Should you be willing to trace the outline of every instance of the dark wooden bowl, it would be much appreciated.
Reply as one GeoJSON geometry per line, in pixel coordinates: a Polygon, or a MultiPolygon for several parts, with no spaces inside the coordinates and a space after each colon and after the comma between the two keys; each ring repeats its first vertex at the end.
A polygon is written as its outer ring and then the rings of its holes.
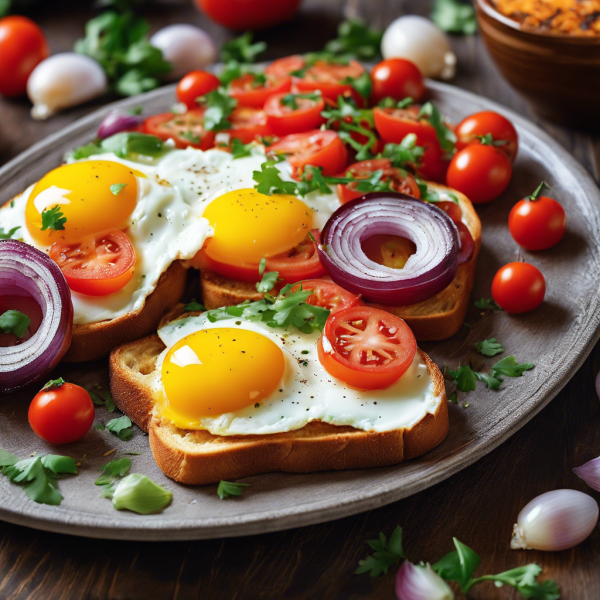
{"type": "Polygon", "coordinates": [[[600,36],[588,37],[579,37],[525,30],[521,28],[520,23],[499,13],[489,4],[489,0],[475,0],[480,31],[489,52],[502,73],[510,83],[532,103],[536,111],[542,116],[562,124],[588,129],[600,129],[600,36]]]}

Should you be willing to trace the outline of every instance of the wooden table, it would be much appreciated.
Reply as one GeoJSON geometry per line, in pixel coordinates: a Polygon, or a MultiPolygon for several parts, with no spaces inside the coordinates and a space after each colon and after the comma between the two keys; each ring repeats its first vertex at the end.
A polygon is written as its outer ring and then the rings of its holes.
{"type": "MultiPolygon", "coordinates": [[[[190,599],[326,598],[331,599],[374,598],[393,599],[393,573],[373,580],[366,575],[353,575],[358,561],[369,552],[364,540],[392,530],[398,523],[404,527],[406,552],[411,561],[434,561],[452,549],[452,535],[477,550],[483,558],[481,572],[496,572],[535,561],[543,566],[545,575],[559,582],[566,600],[597,600],[600,596],[600,530],[577,548],[559,553],[509,550],[512,526],[520,509],[535,495],[564,486],[591,492],[570,470],[600,453],[600,404],[594,390],[594,376],[600,364],[600,346],[596,350],[559,396],[541,413],[503,445],[471,467],[427,491],[381,509],[329,523],[289,531],[244,538],[195,542],[153,543],[99,541],[41,532],[0,522],[0,598],[63,599],[190,599]]],[[[360,15],[381,28],[403,12],[427,12],[430,2],[390,0],[306,0],[296,21],[259,36],[270,43],[265,59],[321,48],[334,34],[336,25],[343,16],[360,15]]],[[[453,38],[461,69],[454,83],[512,107],[537,122],[571,152],[598,178],[599,140],[540,121],[498,75],[478,37],[453,38]]],[[[0,165],[55,130],[94,109],[100,102],[70,111],[44,123],[32,122],[26,101],[8,102],[0,99],[0,165]]],[[[40,8],[32,15],[45,30],[53,52],[69,50],[91,14],[85,3],[64,1],[40,8]]],[[[206,28],[219,44],[232,35],[185,5],[148,7],[146,13],[154,28],[170,23],[191,22],[206,28]]],[[[518,598],[512,591],[487,584],[474,590],[469,598],[497,600],[518,598]]]]}

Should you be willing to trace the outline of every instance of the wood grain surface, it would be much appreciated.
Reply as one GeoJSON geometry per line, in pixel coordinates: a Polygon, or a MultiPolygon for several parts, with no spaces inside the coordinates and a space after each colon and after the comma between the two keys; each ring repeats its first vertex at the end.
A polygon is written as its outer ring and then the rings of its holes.
{"type": "MultiPolygon", "coordinates": [[[[375,580],[353,574],[358,560],[369,552],[365,540],[401,524],[405,530],[405,549],[411,561],[435,561],[452,548],[452,535],[479,551],[483,559],[481,572],[497,572],[535,560],[544,567],[544,574],[560,583],[564,599],[597,600],[600,596],[600,535],[598,530],[578,548],[558,553],[510,550],[508,546],[513,523],[521,507],[537,494],[563,486],[589,491],[571,472],[572,468],[600,454],[600,407],[593,383],[600,361],[598,348],[555,400],[518,433],[487,457],[432,489],[378,510],[325,524],[247,538],[193,542],[151,543],[98,541],[41,532],[0,523],[0,599],[107,598],[111,599],[166,598],[241,599],[268,598],[393,598],[393,574],[375,580]]],[[[302,11],[294,23],[262,35],[270,44],[266,58],[317,48],[333,35],[337,21],[345,15],[361,15],[380,27],[403,12],[427,12],[429,1],[305,0],[302,11]]],[[[459,58],[460,73],[453,83],[505,104],[537,122],[578,159],[598,180],[600,149],[597,138],[539,121],[501,79],[477,37],[452,40],[459,58]]],[[[93,110],[100,102],[72,111],[40,125],[28,119],[26,102],[0,102],[0,165],[43,137],[93,110]]],[[[48,3],[32,15],[45,29],[53,52],[70,49],[90,13],[84,2],[48,3]]],[[[191,21],[207,28],[219,43],[229,35],[187,7],[162,6],[149,9],[149,17],[155,27],[172,22],[191,21]]],[[[518,598],[510,589],[498,590],[491,583],[474,589],[469,598],[496,600],[518,598]]]]}

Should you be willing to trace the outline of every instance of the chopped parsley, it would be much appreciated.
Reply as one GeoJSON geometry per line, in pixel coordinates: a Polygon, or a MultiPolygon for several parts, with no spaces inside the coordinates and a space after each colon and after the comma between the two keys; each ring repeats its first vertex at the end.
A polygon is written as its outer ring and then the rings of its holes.
{"type": "Polygon", "coordinates": [[[297,184],[294,182],[289,182],[281,180],[281,173],[276,167],[276,162],[273,160],[268,160],[261,165],[261,171],[253,171],[253,179],[257,184],[255,187],[259,193],[268,195],[275,194],[297,194],[297,184]]]}
{"type": "Polygon", "coordinates": [[[298,99],[305,99],[317,102],[322,98],[320,91],[313,93],[303,93],[301,94],[289,93],[283,96],[280,100],[281,105],[285,106],[293,110],[297,110],[300,108],[298,104],[298,99]]]}
{"type": "Polygon", "coordinates": [[[338,28],[338,38],[328,42],[325,47],[325,51],[334,55],[340,55],[366,61],[377,59],[380,55],[381,40],[383,35],[381,31],[377,29],[371,28],[362,20],[358,19],[351,19],[341,23],[338,28]]]}
{"type": "Polygon", "coordinates": [[[167,152],[168,148],[160,138],[150,135],[137,132],[121,132],[107,138],[97,143],[92,143],[79,147],[72,152],[72,158],[77,160],[105,152],[110,152],[121,158],[125,158],[131,160],[136,160],[140,155],[153,158],[157,158],[167,152]]]}
{"type": "Polygon", "coordinates": [[[435,0],[431,14],[432,21],[442,30],[450,33],[466,35],[475,33],[477,29],[477,23],[475,11],[472,3],[461,0],[435,0]]]}
{"type": "Polygon", "coordinates": [[[484,382],[491,389],[498,389],[504,381],[502,377],[504,376],[513,378],[522,376],[525,371],[533,369],[534,365],[531,363],[524,363],[520,364],[516,361],[515,357],[511,355],[504,358],[493,365],[488,373],[473,371],[469,365],[460,365],[456,371],[448,370],[447,373],[455,382],[458,390],[464,392],[475,391],[477,380],[484,382]]]}
{"type": "Polygon", "coordinates": [[[118,183],[117,184],[113,184],[110,186],[110,190],[113,195],[118,195],[122,189],[126,187],[127,185],[128,184],[118,183]]]}
{"type": "Polygon", "coordinates": [[[360,76],[355,78],[349,77],[345,78],[341,83],[350,85],[358,94],[364,98],[369,98],[371,94],[372,90],[372,81],[370,73],[368,71],[364,71],[360,76]]]}
{"type": "Polygon", "coordinates": [[[124,476],[128,473],[132,463],[131,459],[123,456],[122,458],[113,460],[101,467],[101,474],[95,482],[95,485],[101,486],[113,484],[115,480],[124,476]]]}
{"type": "Polygon", "coordinates": [[[5,239],[12,239],[17,230],[18,230],[22,227],[18,226],[11,229],[7,232],[6,233],[4,229],[0,228],[0,240],[5,239]]]}
{"type": "Polygon", "coordinates": [[[392,97],[387,97],[383,99],[378,103],[378,107],[388,108],[405,109],[414,104],[414,99],[411,97],[407,97],[401,100],[397,100],[392,97]]]}
{"type": "Polygon", "coordinates": [[[133,436],[132,421],[125,415],[121,416],[121,417],[113,419],[106,424],[106,429],[112,433],[118,436],[121,440],[126,441],[130,440],[133,436]]]}
{"type": "Polygon", "coordinates": [[[62,212],[59,205],[57,205],[50,209],[46,209],[41,213],[42,223],[41,232],[50,229],[57,231],[65,229],[64,224],[68,221],[62,212]]]}
{"type": "Polygon", "coordinates": [[[202,303],[198,302],[194,299],[183,307],[183,310],[187,312],[202,312],[206,310],[206,308],[202,303]]]}
{"type": "Polygon", "coordinates": [[[374,552],[366,558],[359,561],[359,567],[355,572],[356,574],[369,573],[371,577],[377,577],[383,574],[387,574],[390,568],[395,564],[405,558],[402,540],[402,528],[398,525],[392,533],[388,541],[383,531],[379,533],[379,538],[368,540],[367,543],[374,552]]]}
{"type": "Polygon", "coordinates": [[[489,338],[475,344],[476,351],[481,354],[488,357],[492,357],[504,352],[504,349],[501,344],[496,341],[496,338],[489,338]]]}
{"type": "Polygon", "coordinates": [[[221,47],[220,56],[222,62],[226,63],[230,61],[235,61],[242,64],[250,64],[256,62],[257,56],[266,50],[267,46],[266,42],[253,42],[253,32],[246,32],[241,36],[233,40],[228,41],[221,47]]]}
{"type": "Polygon", "coordinates": [[[221,89],[211,91],[201,98],[201,102],[206,108],[204,115],[204,126],[207,131],[218,131],[231,128],[231,123],[228,119],[238,102],[235,98],[231,97],[227,92],[221,89]]]}
{"type": "Polygon", "coordinates": [[[501,311],[502,309],[493,299],[487,298],[482,298],[474,302],[475,307],[485,310],[496,310],[501,311]]]}
{"type": "Polygon", "coordinates": [[[221,480],[218,486],[217,491],[218,496],[222,499],[226,499],[239,496],[244,492],[245,488],[249,487],[249,484],[230,482],[225,481],[221,480]]]}
{"type": "Polygon", "coordinates": [[[441,147],[444,152],[449,155],[453,153],[455,149],[456,139],[455,133],[445,125],[441,114],[437,107],[432,102],[428,102],[423,105],[418,115],[419,119],[423,118],[429,121],[434,128],[441,147]]]}
{"type": "Polygon", "coordinates": [[[8,310],[0,315],[0,332],[7,334],[13,334],[21,339],[26,332],[32,320],[26,315],[17,310],[8,310]]]}
{"type": "Polygon", "coordinates": [[[382,153],[382,157],[390,159],[391,164],[395,167],[405,169],[415,170],[421,163],[425,149],[417,144],[417,138],[415,134],[411,133],[406,136],[399,144],[389,143],[385,145],[382,153]]]}
{"type": "Polygon", "coordinates": [[[252,142],[245,144],[238,138],[231,138],[231,152],[233,159],[236,159],[252,155],[252,150],[254,146],[252,142]]]}
{"type": "Polygon", "coordinates": [[[108,391],[100,389],[100,386],[97,386],[98,392],[87,390],[94,404],[98,406],[105,406],[109,412],[114,412],[116,407],[112,395],[108,391]]]}
{"type": "Polygon", "coordinates": [[[265,272],[266,264],[266,258],[261,258],[259,265],[259,274],[262,278],[261,281],[256,283],[256,290],[260,293],[266,294],[271,291],[279,280],[279,274],[277,271],[269,272],[265,272]]]}

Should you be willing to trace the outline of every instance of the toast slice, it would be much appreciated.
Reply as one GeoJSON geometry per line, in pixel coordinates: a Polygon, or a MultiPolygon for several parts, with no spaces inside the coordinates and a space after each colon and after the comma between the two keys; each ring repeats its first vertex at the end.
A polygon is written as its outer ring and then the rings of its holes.
{"type": "Polygon", "coordinates": [[[162,418],[156,409],[153,390],[160,375],[156,368],[156,360],[165,347],[157,334],[116,348],[111,354],[109,363],[110,369],[111,391],[118,407],[149,435],[150,446],[157,464],[167,476],[181,483],[198,485],[236,479],[267,472],[279,471],[297,473],[389,466],[422,455],[443,441],[449,429],[447,402],[443,377],[439,369],[424,352],[418,350],[434,382],[435,393],[438,400],[435,411],[427,414],[412,427],[383,432],[370,432],[347,426],[337,426],[318,421],[311,422],[302,428],[289,432],[265,435],[217,436],[203,430],[183,430],[162,418]]]}
{"type": "MultiPolygon", "coordinates": [[[[459,266],[455,277],[449,286],[431,298],[421,303],[401,306],[375,305],[376,307],[393,313],[404,319],[410,327],[418,341],[435,341],[449,338],[459,330],[464,320],[468,307],[470,294],[474,283],[476,264],[481,245],[481,222],[470,200],[463,194],[440,184],[426,182],[429,188],[442,192],[450,192],[457,196],[463,214],[463,218],[472,235],[475,244],[473,257],[467,262],[459,266]]],[[[238,304],[246,300],[255,301],[260,300],[262,295],[257,292],[254,284],[228,279],[208,270],[200,273],[200,283],[203,302],[207,309],[211,309],[238,304]]]]}

